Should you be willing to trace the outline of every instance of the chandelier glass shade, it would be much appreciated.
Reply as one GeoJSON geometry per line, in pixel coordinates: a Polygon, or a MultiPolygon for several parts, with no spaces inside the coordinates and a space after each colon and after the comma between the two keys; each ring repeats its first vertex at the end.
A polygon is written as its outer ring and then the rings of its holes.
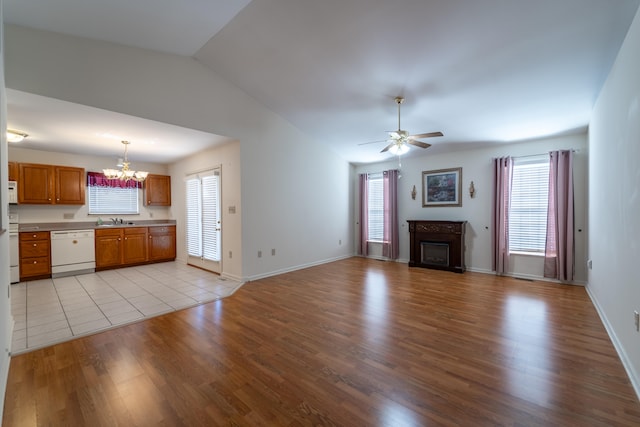
{"type": "Polygon", "coordinates": [[[140,182],[144,181],[148,175],[148,172],[144,171],[136,171],[130,169],[130,163],[128,160],[128,145],[131,143],[128,141],[121,141],[125,147],[123,160],[121,169],[110,169],[112,168],[103,169],[103,173],[107,179],[118,179],[122,181],[126,181],[133,180],[140,182]]]}

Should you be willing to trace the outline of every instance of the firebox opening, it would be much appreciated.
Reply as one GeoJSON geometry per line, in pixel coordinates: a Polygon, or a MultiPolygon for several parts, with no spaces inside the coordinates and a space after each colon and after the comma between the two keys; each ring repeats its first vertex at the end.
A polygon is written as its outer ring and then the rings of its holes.
{"type": "Polygon", "coordinates": [[[421,244],[421,261],[423,264],[443,266],[449,266],[449,243],[434,242],[422,241],[421,244]]]}

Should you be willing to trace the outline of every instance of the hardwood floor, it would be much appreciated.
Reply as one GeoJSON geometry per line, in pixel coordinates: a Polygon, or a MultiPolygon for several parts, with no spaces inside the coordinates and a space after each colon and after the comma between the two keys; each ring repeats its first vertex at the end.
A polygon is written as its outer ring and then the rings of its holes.
{"type": "Polygon", "coordinates": [[[245,284],[233,297],[14,357],[11,362],[2,426],[68,425],[79,426],[188,425],[281,426],[331,425],[357,426],[492,425],[545,426],[640,426],[640,404],[596,312],[583,288],[517,280],[475,273],[456,274],[358,258],[353,258],[245,284]]]}

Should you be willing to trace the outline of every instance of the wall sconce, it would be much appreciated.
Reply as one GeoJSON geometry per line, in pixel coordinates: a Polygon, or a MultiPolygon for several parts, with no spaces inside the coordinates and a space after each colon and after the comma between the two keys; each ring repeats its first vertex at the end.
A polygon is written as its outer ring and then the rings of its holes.
{"type": "Polygon", "coordinates": [[[412,190],[410,194],[411,194],[412,199],[415,200],[417,193],[415,185],[414,185],[412,190]]]}
{"type": "Polygon", "coordinates": [[[476,191],[474,186],[474,182],[472,180],[469,187],[469,194],[471,198],[473,198],[475,197],[475,193],[476,191]]]}

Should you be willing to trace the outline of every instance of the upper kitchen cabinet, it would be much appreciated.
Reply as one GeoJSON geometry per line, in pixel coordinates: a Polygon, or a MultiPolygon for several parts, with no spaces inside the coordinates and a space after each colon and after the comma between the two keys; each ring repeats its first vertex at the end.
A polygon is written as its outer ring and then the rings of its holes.
{"type": "Polygon", "coordinates": [[[81,168],[40,164],[19,163],[19,168],[18,204],[50,204],[85,205],[85,170],[81,168]]]}
{"type": "Polygon", "coordinates": [[[144,182],[144,206],[171,206],[171,177],[164,175],[149,174],[144,182]]]}
{"type": "Polygon", "coordinates": [[[8,162],[8,180],[11,181],[18,181],[19,177],[19,174],[18,163],[14,162],[8,162]]]}

